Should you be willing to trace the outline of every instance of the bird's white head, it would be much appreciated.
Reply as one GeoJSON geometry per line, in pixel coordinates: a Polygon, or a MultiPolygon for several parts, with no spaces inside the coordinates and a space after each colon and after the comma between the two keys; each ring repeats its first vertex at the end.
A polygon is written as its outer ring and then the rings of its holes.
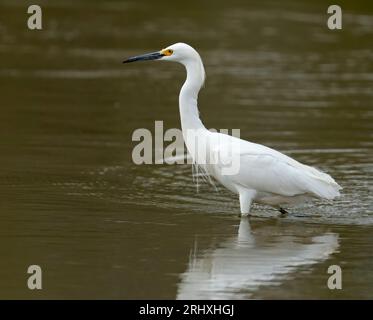
{"type": "Polygon", "coordinates": [[[123,63],[127,63],[139,61],[155,60],[166,61],[172,61],[177,62],[183,64],[186,68],[189,74],[194,76],[198,87],[203,85],[205,78],[205,72],[201,57],[195,49],[189,45],[184,43],[177,43],[172,45],[171,45],[162,50],[146,54],[131,57],[123,61],[123,63]]]}
{"type": "Polygon", "coordinates": [[[167,61],[173,61],[178,62],[185,65],[189,62],[201,60],[200,56],[196,50],[194,48],[187,44],[183,43],[176,43],[166,48],[161,50],[161,52],[163,55],[162,60],[167,61]]]}
{"type": "Polygon", "coordinates": [[[201,59],[197,51],[192,47],[187,44],[183,43],[177,43],[172,45],[171,45],[162,50],[150,53],[132,57],[131,57],[122,62],[125,63],[133,62],[137,61],[152,60],[173,61],[178,62],[184,64],[184,65],[190,61],[195,60],[201,59]]]}

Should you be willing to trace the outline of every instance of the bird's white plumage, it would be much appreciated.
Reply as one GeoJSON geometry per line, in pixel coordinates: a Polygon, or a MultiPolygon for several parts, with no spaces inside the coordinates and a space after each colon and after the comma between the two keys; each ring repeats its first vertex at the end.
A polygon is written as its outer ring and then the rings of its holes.
{"type": "MultiPolygon", "coordinates": [[[[304,165],[289,157],[279,152],[264,146],[240,140],[240,148],[239,152],[240,160],[239,172],[229,178],[232,183],[243,188],[257,191],[257,197],[265,202],[265,198],[274,198],[274,196],[291,197],[301,196],[307,194],[321,198],[332,199],[339,194],[339,186],[330,176],[314,168],[304,165]]],[[[291,199],[284,199],[282,203],[292,202],[291,199]]],[[[224,148],[224,144],[215,148],[224,148]]],[[[228,159],[223,159],[224,163],[228,163],[228,159]]],[[[227,139],[233,139],[229,135],[227,139]]]]}
{"type": "Polygon", "coordinates": [[[196,50],[184,43],[177,43],[165,49],[173,51],[171,55],[164,56],[159,60],[179,62],[185,66],[187,73],[187,77],[179,96],[179,105],[182,130],[186,146],[195,163],[203,168],[209,174],[230,190],[239,195],[241,211],[242,214],[248,214],[253,201],[278,207],[283,204],[303,201],[311,197],[326,199],[332,199],[339,196],[340,187],[331,176],[312,167],[303,164],[275,150],[259,144],[253,143],[224,134],[207,130],[200,119],[197,104],[198,94],[205,80],[205,73],[202,60],[196,50]],[[195,140],[190,138],[187,133],[192,130],[197,131],[198,140],[207,142],[209,158],[206,162],[201,160],[197,154],[195,140]],[[239,158],[239,170],[234,174],[224,174],[224,164],[239,158]]]}

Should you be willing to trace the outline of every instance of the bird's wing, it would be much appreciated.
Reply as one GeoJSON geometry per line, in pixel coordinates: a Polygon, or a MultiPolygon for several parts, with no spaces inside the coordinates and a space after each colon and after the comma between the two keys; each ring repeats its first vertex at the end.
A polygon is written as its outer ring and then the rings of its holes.
{"type": "Polygon", "coordinates": [[[242,187],[285,196],[293,196],[307,193],[323,198],[332,199],[338,195],[341,188],[329,175],[309,166],[304,165],[293,159],[275,150],[261,145],[248,142],[240,139],[235,138],[234,142],[240,144],[238,148],[231,144],[233,140],[229,141],[223,139],[222,143],[215,145],[214,151],[215,157],[219,157],[218,166],[222,170],[227,164],[239,161],[239,166],[236,173],[231,174],[230,179],[233,182],[242,187]],[[231,148],[231,153],[227,152],[227,148],[231,148]]]}

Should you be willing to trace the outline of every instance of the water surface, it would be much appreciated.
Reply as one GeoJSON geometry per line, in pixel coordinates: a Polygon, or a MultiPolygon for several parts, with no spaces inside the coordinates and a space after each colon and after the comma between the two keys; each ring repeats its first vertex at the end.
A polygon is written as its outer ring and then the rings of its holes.
{"type": "Polygon", "coordinates": [[[124,299],[147,298],[224,298],[231,299],[254,298],[373,298],[373,197],[372,193],[373,65],[373,6],[343,3],[343,31],[331,31],[326,28],[326,3],[293,1],[277,2],[215,1],[213,6],[190,2],[187,7],[170,2],[104,1],[90,4],[86,1],[64,1],[42,2],[44,31],[30,31],[26,28],[25,5],[20,1],[2,1],[0,28],[0,86],[1,90],[0,161],[0,298],[109,298],[124,299]],[[240,219],[237,197],[222,189],[202,185],[197,192],[189,165],[134,165],[131,159],[133,130],[144,127],[154,132],[154,120],[163,120],[166,128],[180,128],[177,103],[179,90],[185,76],[183,68],[174,64],[149,63],[122,66],[121,61],[129,55],[154,51],[178,41],[190,43],[199,50],[206,66],[207,83],[200,95],[200,114],[208,128],[240,128],[242,137],[277,149],[305,163],[316,166],[332,175],[344,187],[342,197],[332,202],[317,201],[289,209],[290,215],[280,218],[272,208],[254,205],[251,219],[240,219]],[[27,266],[37,264],[43,268],[43,291],[27,290],[27,266]],[[343,273],[343,290],[327,289],[328,267],[334,264],[341,266],[343,273]]]}

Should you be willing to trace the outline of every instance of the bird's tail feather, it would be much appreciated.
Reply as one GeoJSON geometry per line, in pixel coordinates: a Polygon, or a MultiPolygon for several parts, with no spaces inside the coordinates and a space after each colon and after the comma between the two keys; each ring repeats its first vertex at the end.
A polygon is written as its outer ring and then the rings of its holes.
{"type": "Polygon", "coordinates": [[[307,169],[308,187],[310,191],[320,198],[331,200],[339,196],[340,196],[340,191],[342,188],[331,176],[310,166],[304,166],[308,168],[307,169]]]}

